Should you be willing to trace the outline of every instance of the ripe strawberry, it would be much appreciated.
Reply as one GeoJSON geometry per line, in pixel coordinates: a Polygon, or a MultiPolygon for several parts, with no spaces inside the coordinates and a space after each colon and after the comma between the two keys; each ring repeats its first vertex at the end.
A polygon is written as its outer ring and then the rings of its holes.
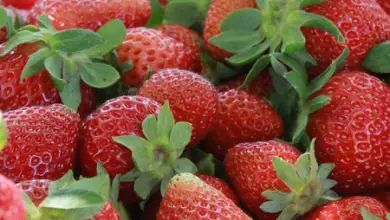
{"type": "Polygon", "coordinates": [[[192,174],[185,173],[179,174],[172,178],[169,184],[165,195],[162,201],[157,217],[158,220],[171,219],[179,219],[183,218],[194,219],[199,219],[203,218],[212,219],[241,219],[239,220],[252,219],[244,213],[244,212],[222,193],[213,187],[208,185],[192,174]]]}
{"type": "Polygon", "coordinates": [[[390,14],[390,2],[387,0],[377,0],[378,4],[380,4],[381,7],[385,10],[387,14],[390,14]]]}
{"type": "Polygon", "coordinates": [[[385,187],[390,185],[390,174],[387,168],[387,159],[390,155],[390,150],[388,140],[390,133],[390,110],[389,105],[390,95],[390,91],[389,87],[378,79],[363,72],[357,72],[347,71],[338,73],[314,96],[324,95],[329,96],[331,100],[330,104],[319,110],[310,116],[307,131],[311,138],[317,138],[316,151],[319,162],[327,162],[334,163],[336,167],[331,177],[337,181],[336,191],[342,194],[348,194],[357,193],[380,187],[385,187]]]}
{"type": "Polygon", "coordinates": [[[205,149],[219,159],[223,159],[229,149],[235,145],[240,143],[266,140],[270,140],[279,137],[283,134],[283,129],[284,125],[282,120],[276,111],[272,108],[268,102],[259,97],[244,90],[231,89],[219,93],[219,99],[218,110],[214,127],[207,137],[205,144],[205,149]]]}
{"type": "Polygon", "coordinates": [[[256,5],[255,0],[213,0],[209,8],[207,15],[203,32],[205,43],[206,48],[210,53],[215,60],[223,61],[227,58],[231,56],[232,54],[217,47],[209,43],[208,40],[216,36],[221,33],[220,29],[220,25],[225,18],[232,12],[244,8],[254,8],[256,5]]]}
{"type": "Polygon", "coordinates": [[[184,44],[185,48],[185,50],[190,51],[189,54],[192,58],[192,62],[193,66],[191,69],[198,73],[200,72],[202,67],[201,65],[201,61],[199,56],[202,51],[200,44],[202,41],[202,39],[197,32],[180,25],[170,24],[165,24],[157,27],[155,28],[158,30],[165,35],[166,35],[184,44]]]}
{"type": "Polygon", "coordinates": [[[382,203],[386,208],[390,210],[390,190],[388,189],[379,189],[381,190],[372,191],[365,194],[365,196],[368,196],[376,199],[382,203]]]}
{"type": "Polygon", "coordinates": [[[3,0],[2,3],[5,6],[9,7],[10,6],[19,9],[23,9],[27,10],[32,8],[38,1],[39,0],[7,0],[3,0]]]}
{"type": "Polygon", "coordinates": [[[36,18],[42,15],[47,14],[57,30],[62,30],[74,28],[78,28],[89,29],[95,31],[109,21],[116,18],[121,20],[127,28],[139,27],[145,25],[150,17],[151,11],[150,5],[148,0],[105,0],[101,1],[89,0],[40,0],[40,2],[33,7],[27,20],[27,24],[37,24],[36,18]]]}
{"type": "Polygon", "coordinates": [[[14,220],[25,220],[26,218],[26,213],[24,205],[23,198],[20,192],[16,186],[13,182],[2,175],[0,175],[0,219],[5,220],[11,219],[14,220]]]}
{"type": "Polygon", "coordinates": [[[199,75],[188,71],[176,69],[165,69],[155,74],[140,88],[139,95],[152,99],[162,104],[166,101],[169,101],[175,119],[179,121],[186,121],[191,123],[193,127],[191,141],[189,145],[190,146],[197,144],[205,137],[214,124],[217,110],[218,96],[217,92],[213,85],[199,75]]]}
{"type": "Polygon", "coordinates": [[[29,180],[23,181],[17,184],[17,187],[29,196],[34,205],[39,206],[40,203],[48,196],[50,184],[52,183],[52,181],[47,179],[32,179],[34,180],[29,180]]]}
{"type": "Polygon", "coordinates": [[[0,154],[0,173],[6,176],[16,182],[33,179],[48,179],[55,180],[61,177],[69,170],[73,169],[75,156],[76,142],[80,125],[80,117],[77,113],[61,104],[54,104],[49,106],[43,107],[38,106],[32,107],[26,107],[4,113],[4,119],[6,123],[8,131],[8,141],[6,146],[0,154]]]}
{"type": "MultiPolygon", "coordinates": [[[[339,29],[345,38],[347,45],[351,52],[345,64],[345,69],[358,70],[362,68],[363,59],[374,45],[390,39],[387,37],[390,30],[389,26],[390,18],[377,3],[375,0],[330,0],[325,2],[307,7],[305,11],[320,15],[325,17],[332,21],[339,29]]],[[[337,58],[342,52],[345,46],[340,43],[331,35],[321,30],[313,28],[302,28],[306,38],[306,50],[314,57],[319,65],[312,70],[311,74],[317,75],[327,68],[333,60],[337,58]]]]}
{"type": "Polygon", "coordinates": [[[308,216],[303,219],[308,220],[323,220],[334,219],[357,220],[363,220],[361,213],[361,209],[364,208],[371,214],[380,218],[381,219],[386,219],[386,213],[389,211],[380,202],[375,199],[369,197],[357,196],[352,197],[348,197],[335,201],[329,203],[319,207],[311,212],[308,216]]]}
{"type": "Polygon", "coordinates": [[[134,28],[128,30],[126,38],[120,47],[116,48],[119,54],[120,61],[124,62],[127,61],[132,61],[134,66],[133,70],[122,75],[122,81],[127,85],[140,86],[145,78],[149,69],[154,73],[167,68],[175,68],[187,70],[192,70],[193,66],[193,61],[190,55],[191,51],[187,51],[183,43],[181,43],[172,38],[162,34],[158,30],[143,28],[134,28]]]}
{"type": "MultiPolygon", "coordinates": [[[[249,85],[240,89],[245,91],[251,94],[256,95],[259,97],[267,97],[269,94],[270,90],[273,86],[273,82],[272,79],[268,73],[261,73],[254,78],[249,85]]],[[[246,76],[247,75],[241,75],[236,78],[219,85],[217,88],[218,92],[225,92],[232,89],[239,89],[242,84],[244,83],[246,76]]]]}

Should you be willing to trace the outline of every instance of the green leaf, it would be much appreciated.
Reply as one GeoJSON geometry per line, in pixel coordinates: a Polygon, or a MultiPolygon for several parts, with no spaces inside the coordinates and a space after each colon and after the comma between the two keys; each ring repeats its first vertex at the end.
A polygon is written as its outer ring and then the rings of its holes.
{"type": "Polygon", "coordinates": [[[252,31],[258,28],[261,24],[261,11],[257,9],[253,8],[245,8],[243,9],[239,9],[229,14],[222,22],[220,26],[220,30],[223,32],[233,30],[233,31],[237,30],[241,30],[252,31]]]}
{"type": "Polygon", "coordinates": [[[133,65],[132,61],[126,61],[128,62],[123,62],[119,64],[120,73],[123,74],[127,73],[133,70],[134,69],[134,65],[133,65]]]}
{"type": "Polygon", "coordinates": [[[273,160],[273,165],[276,172],[279,178],[289,187],[292,192],[298,192],[304,187],[305,183],[300,179],[294,166],[293,166],[279,157],[274,157],[273,160]]]}
{"type": "MultiPolygon", "coordinates": [[[[15,24],[13,18],[10,16],[8,16],[6,20],[6,24],[5,26],[7,34],[6,39],[10,40],[14,35],[15,33],[15,24]]],[[[18,30],[19,32],[23,31],[23,28],[22,28],[18,30]]]]}
{"type": "Polygon", "coordinates": [[[44,62],[44,65],[46,69],[49,73],[52,79],[55,86],[59,92],[62,92],[64,89],[67,82],[63,79],[62,80],[63,61],[61,57],[57,55],[53,55],[55,56],[48,57],[44,62]]]}
{"type": "Polygon", "coordinates": [[[317,177],[318,171],[318,163],[315,154],[315,143],[316,139],[314,139],[311,141],[309,153],[310,153],[310,178],[313,179],[317,177]]]}
{"type": "Polygon", "coordinates": [[[136,180],[134,184],[134,189],[137,194],[143,199],[146,200],[153,192],[157,186],[160,182],[161,181],[157,179],[150,175],[145,173],[146,174],[141,174],[136,180]]]}
{"type": "Polygon", "coordinates": [[[38,209],[27,194],[22,190],[19,191],[21,192],[24,202],[24,204],[27,216],[27,219],[37,219],[40,214],[38,209]]]}
{"type": "Polygon", "coordinates": [[[151,4],[152,12],[150,17],[145,27],[150,28],[154,28],[154,27],[159,25],[162,24],[162,23],[164,19],[164,9],[161,5],[158,0],[150,0],[151,4]]]}
{"type": "Polygon", "coordinates": [[[390,54],[390,41],[386,41],[386,42],[376,45],[373,47],[371,49],[364,59],[363,65],[366,69],[376,73],[390,73],[390,64],[389,60],[390,54]]]}
{"type": "Polygon", "coordinates": [[[23,31],[18,32],[11,38],[10,38],[7,44],[1,53],[0,56],[4,56],[10,52],[13,49],[22,44],[29,43],[31,43],[39,41],[44,41],[45,39],[45,37],[39,32],[32,32],[25,30],[23,31]]]}
{"type": "Polygon", "coordinates": [[[198,162],[197,162],[196,166],[198,171],[198,173],[203,174],[210,176],[215,176],[215,167],[214,156],[211,154],[207,154],[207,155],[198,162]]]}
{"type": "Polygon", "coordinates": [[[179,150],[177,151],[182,152],[184,149],[189,143],[191,139],[192,133],[192,126],[190,123],[186,122],[177,122],[173,127],[170,136],[170,146],[174,149],[179,150]]]}
{"type": "Polygon", "coordinates": [[[366,210],[366,208],[362,207],[361,210],[361,214],[363,218],[363,220],[380,220],[380,218],[379,218],[376,216],[375,216],[366,210]]]}
{"type": "Polygon", "coordinates": [[[309,110],[308,111],[307,107],[303,106],[300,110],[298,115],[296,123],[297,123],[293,133],[292,143],[295,144],[299,143],[301,138],[303,134],[306,129],[308,123],[309,117],[308,118],[309,110]]]}
{"type": "Polygon", "coordinates": [[[141,174],[141,172],[136,168],[135,168],[121,176],[120,180],[123,182],[134,182],[141,174]]]}
{"type": "Polygon", "coordinates": [[[175,120],[169,105],[168,100],[163,106],[158,116],[157,129],[159,133],[159,137],[162,139],[161,141],[167,144],[169,141],[171,131],[175,123],[175,120]]]}
{"type": "Polygon", "coordinates": [[[0,110],[0,151],[6,146],[7,140],[7,131],[6,124],[3,118],[2,113],[0,110]]]}
{"type": "Polygon", "coordinates": [[[163,198],[165,194],[168,187],[170,180],[177,174],[173,173],[172,174],[168,175],[165,177],[164,178],[161,183],[160,188],[160,192],[163,198]]]}
{"type": "Polygon", "coordinates": [[[270,45],[269,45],[268,41],[266,41],[264,42],[239,53],[229,58],[228,61],[230,63],[233,65],[238,65],[236,66],[248,64],[255,61],[260,56],[268,49],[270,45]]]}
{"type": "Polygon", "coordinates": [[[127,31],[126,32],[126,27],[121,20],[117,19],[113,19],[100,28],[97,32],[104,40],[106,42],[103,44],[111,45],[112,49],[117,47],[120,46],[125,39],[127,31]]]}
{"type": "MultiPolygon", "coordinates": [[[[73,109],[73,110],[77,110],[81,102],[81,96],[80,81],[80,77],[76,75],[69,78],[70,79],[65,79],[67,82],[65,86],[61,92],[60,90],[60,96],[62,100],[63,104],[73,109]]],[[[66,62],[64,62],[64,66],[63,70],[65,75],[72,74],[74,74],[74,68],[73,68],[66,62]]]]}
{"type": "Polygon", "coordinates": [[[104,43],[104,40],[100,34],[88,30],[82,29],[71,29],[63,31],[56,33],[49,38],[49,44],[53,49],[64,52],[70,53],[77,52],[91,48],[104,43]]]}
{"type": "Polygon", "coordinates": [[[263,197],[269,200],[286,200],[291,201],[294,197],[295,195],[292,193],[279,191],[267,190],[262,193],[262,195],[263,197]]]}
{"type": "Polygon", "coordinates": [[[295,164],[297,171],[298,174],[301,179],[305,182],[309,180],[310,178],[310,154],[308,153],[304,153],[306,154],[302,154],[298,159],[295,164]]]}
{"type": "Polygon", "coordinates": [[[290,56],[302,65],[308,68],[314,67],[317,66],[317,61],[312,57],[310,53],[308,53],[306,49],[302,48],[304,49],[302,49],[288,55],[290,56]]]}
{"type": "Polygon", "coordinates": [[[158,143],[158,138],[157,121],[155,115],[148,115],[144,121],[143,120],[142,127],[143,133],[149,142],[156,144],[158,143]]]}
{"type": "Polygon", "coordinates": [[[134,135],[128,135],[130,136],[125,136],[113,137],[113,140],[118,143],[126,147],[132,151],[132,154],[133,160],[137,169],[142,172],[147,172],[154,160],[154,155],[153,151],[154,149],[154,145],[142,138],[134,135]]]}
{"type": "Polygon", "coordinates": [[[111,200],[115,201],[116,202],[117,202],[119,197],[120,187],[121,175],[116,175],[113,180],[111,186],[111,193],[110,191],[111,200]]]}
{"type": "Polygon", "coordinates": [[[41,28],[42,27],[48,29],[50,31],[54,32],[56,31],[51,22],[48,15],[42,15],[38,17],[37,20],[41,28]]]}
{"type": "Polygon", "coordinates": [[[301,100],[306,100],[307,96],[307,90],[306,85],[300,74],[296,72],[290,71],[291,72],[287,72],[284,76],[286,79],[298,93],[301,100]]]}
{"type": "Polygon", "coordinates": [[[243,52],[262,42],[263,38],[264,40],[264,36],[262,37],[258,31],[238,30],[231,30],[222,33],[210,39],[209,38],[209,42],[214,45],[227,51],[234,53],[238,53],[243,52]]]}
{"type": "Polygon", "coordinates": [[[302,7],[302,9],[308,6],[313,5],[319,4],[328,0],[303,0],[300,6],[301,9],[302,7]]]}
{"type": "Polygon", "coordinates": [[[79,189],[66,189],[58,191],[53,193],[44,200],[39,206],[40,208],[43,207],[48,208],[63,209],[67,210],[72,209],[87,208],[97,206],[102,207],[106,203],[105,199],[101,196],[93,192],[87,190],[79,189]]]}
{"type": "Polygon", "coordinates": [[[322,187],[324,192],[329,190],[335,186],[336,184],[337,186],[337,181],[329,179],[326,179],[322,180],[322,187]]]}
{"type": "Polygon", "coordinates": [[[0,28],[4,28],[2,27],[6,26],[8,18],[8,15],[5,9],[3,8],[5,7],[0,7],[0,28]]]}
{"type": "Polygon", "coordinates": [[[285,65],[278,60],[275,56],[271,56],[271,63],[272,67],[275,71],[277,73],[281,75],[284,75],[288,71],[285,65]]]}
{"type": "Polygon", "coordinates": [[[96,177],[88,178],[83,178],[79,180],[74,182],[65,189],[69,190],[67,189],[80,190],[86,190],[90,192],[92,192],[102,197],[106,200],[108,200],[110,191],[110,186],[111,180],[110,182],[110,178],[107,173],[106,175],[94,176],[96,177]]]}
{"type": "Polygon", "coordinates": [[[235,71],[231,69],[224,64],[220,62],[217,62],[216,65],[215,70],[218,78],[223,80],[232,78],[233,77],[238,75],[239,74],[235,71]]]}
{"type": "Polygon", "coordinates": [[[187,27],[189,27],[197,23],[201,18],[202,14],[199,7],[197,0],[173,0],[168,3],[165,8],[165,18],[168,23],[176,24],[181,25],[187,27]]]}
{"type": "Polygon", "coordinates": [[[45,69],[45,60],[53,54],[53,53],[50,49],[46,48],[43,48],[38,51],[30,56],[28,61],[23,70],[21,74],[20,81],[21,82],[26,78],[38,73],[45,69]]]}
{"type": "Polygon", "coordinates": [[[324,163],[319,166],[317,177],[320,181],[323,180],[325,180],[330,174],[335,167],[335,165],[333,164],[328,163],[324,163]]]}
{"type": "Polygon", "coordinates": [[[331,101],[330,97],[322,95],[318,96],[310,101],[310,114],[311,114],[327,105],[331,102],[331,101]]]}
{"type": "Polygon", "coordinates": [[[181,158],[177,160],[175,165],[174,168],[175,171],[180,174],[181,173],[191,173],[193,174],[197,172],[197,168],[195,164],[193,162],[186,158],[181,158]]]}
{"type": "Polygon", "coordinates": [[[300,77],[305,84],[308,84],[308,78],[306,70],[304,65],[301,65],[299,61],[296,60],[292,57],[286,54],[280,53],[273,53],[273,56],[279,60],[284,64],[288,66],[290,69],[299,74],[300,77]]]}
{"type": "Polygon", "coordinates": [[[269,55],[264,55],[257,60],[249,72],[244,82],[240,87],[241,88],[248,86],[256,76],[260,73],[270,64],[271,58],[269,55]]]}
{"type": "Polygon", "coordinates": [[[297,212],[294,206],[295,205],[290,205],[284,209],[283,210],[280,215],[279,215],[277,220],[287,220],[296,219],[294,218],[297,214],[297,212]]]}
{"type": "Polygon", "coordinates": [[[72,184],[76,181],[74,177],[74,174],[72,170],[69,170],[64,176],[57,180],[52,182],[50,185],[49,189],[49,193],[48,194],[50,195],[56,192],[61,190],[62,189],[66,188],[72,184]]]}
{"type": "Polygon", "coordinates": [[[109,87],[116,83],[120,78],[120,74],[119,73],[116,69],[109,65],[101,63],[95,62],[93,63],[80,63],[78,66],[80,75],[82,80],[88,85],[94,88],[98,88],[100,89],[109,87]]]}
{"type": "Polygon", "coordinates": [[[293,95],[297,94],[297,93],[295,89],[293,89],[291,85],[284,76],[284,74],[282,75],[276,72],[274,69],[270,68],[270,74],[273,82],[274,88],[278,94],[282,95],[286,95],[288,91],[288,93],[296,93],[294,94],[290,94],[293,95]]]}
{"type": "Polygon", "coordinates": [[[274,200],[263,203],[260,207],[262,211],[269,213],[278,213],[282,211],[284,209],[289,205],[289,202],[287,201],[274,200]]]}

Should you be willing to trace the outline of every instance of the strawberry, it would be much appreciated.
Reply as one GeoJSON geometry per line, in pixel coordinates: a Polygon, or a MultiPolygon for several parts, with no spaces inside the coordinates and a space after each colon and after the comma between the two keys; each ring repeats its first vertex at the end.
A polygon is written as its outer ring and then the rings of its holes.
{"type": "Polygon", "coordinates": [[[61,177],[74,167],[76,144],[80,123],[80,117],[77,113],[61,104],[54,104],[49,106],[43,107],[38,106],[32,107],[26,107],[4,113],[4,119],[6,123],[8,131],[8,141],[6,146],[0,154],[0,173],[6,176],[16,182],[33,179],[48,179],[55,180],[61,177]]]}
{"type": "Polygon", "coordinates": [[[224,164],[227,175],[231,181],[233,186],[246,207],[260,219],[276,219],[276,213],[282,212],[279,217],[281,219],[293,219],[310,211],[313,207],[324,199],[326,200],[331,199],[336,196],[334,192],[329,190],[336,184],[333,180],[327,179],[327,176],[333,167],[331,164],[322,164],[319,168],[314,155],[314,140],[311,146],[310,152],[302,154],[295,148],[285,143],[274,141],[262,142],[245,143],[239,144],[229,150],[224,160],[224,164]],[[295,162],[295,167],[290,164],[295,162]]]}
{"type": "Polygon", "coordinates": [[[25,220],[26,218],[26,213],[23,201],[23,198],[20,192],[16,186],[13,182],[2,175],[0,175],[0,219],[5,220],[11,219],[14,220],[25,220]]]}
{"type": "Polygon", "coordinates": [[[184,44],[185,48],[186,51],[190,51],[189,54],[192,57],[193,61],[192,60],[193,67],[191,67],[191,69],[198,73],[200,72],[202,67],[201,65],[201,61],[199,56],[202,51],[200,44],[202,43],[202,39],[197,32],[180,25],[170,24],[165,24],[163,25],[157,26],[155,29],[159,30],[162,33],[184,44]]]}
{"type": "Polygon", "coordinates": [[[386,208],[390,210],[390,190],[386,189],[379,189],[381,190],[377,190],[366,193],[365,196],[368,196],[376,199],[382,203],[386,208]]]}
{"type": "Polygon", "coordinates": [[[164,6],[168,4],[169,1],[167,0],[159,0],[159,3],[164,6]]]}
{"type": "Polygon", "coordinates": [[[35,5],[38,0],[22,0],[24,1],[16,0],[3,0],[2,3],[3,5],[8,7],[11,6],[18,9],[22,9],[26,10],[30,9],[35,5]]]}
{"type": "Polygon", "coordinates": [[[231,89],[219,93],[218,111],[216,117],[216,122],[212,130],[207,137],[205,144],[205,149],[219,159],[223,159],[226,154],[228,149],[239,143],[266,140],[270,140],[279,137],[283,134],[283,129],[284,125],[282,120],[276,111],[272,108],[268,102],[259,97],[244,90],[231,89]]]}
{"type": "Polygon", "coordinates": [[[49,188],[52,182],[51,180],[45,179],[35,179],[31,180],[26,180],[19,183],[17,185],[18,188],[28,195],[31,200],[35,206],[39,206],[40,203],[47,197],[49,192],[49,188]]]}
{"type": "Polygon", "coordinates": [[[337,73],[315,96],[325,95],[330,97],[331,101],[328,105],[311,115],[307,129],[309,136],[317,139],[316,151],[319,162],[327,162],[334,163],[336,167],[331,177],[337,181],[336,191],[341,194],[348,194],[357,193],[380,187],[385,187],[390,185],[390,174],[385,164],[387,164],[387,158],[390,154],[388,146],[388,138],[390,134],[389,124],[390,107],[389,109],[390,92],[389,87],[379,79],[362,72],[346,71],[337,73]]]}
{"type": "Polygon", "coordinates": [[[386,12],[388,15],[390,12],[390,2],[387,0],[377,0],[378,3],[386,12]]]}
{"type": "Polygon", "coordinates": [[[352,197],[348,197],[335,201],[329,203],[319,207],[311,212],[308,216],[303,219],[308,220],[325,220],[332,219],[359,220],[363,220],[363,217],[361,213],[361,209],[364,208],[370,213],[375,216],[381,219],[386,219],[386,213],[389,211],[380,202],[375,199],[369,197],[357,196],[352,197]]]}
{"type": "Polygon", "coordinates": [[[58,30],[62,30],[74,28],[81,28],[96,31],[106,23],[113,19],[119,19],[124,23],[127,28],[139,27],[145,25],[150,17],[151,11],[150,5],[148,0],[105,0],[101,1],[89,0],[40,0],[40,2],[33,7],[27,20],[27,23],[37,25],[37,18],[42,15],[48,15],[54,26],[58,30]]]}
{"type": "Polygon", "coordinates": [[[256,5],[255,0],[213,0],[208,10],[204,28],[203,33],[206,48],[210,53],[215,60],[223,61],[227,58],[231,56],[232,54],[217,47],[209,43],[209,39],[216,36],[221,33],[220,26],[222,22],[230,13],[240,9],[247,8],[254,8],[256,5]]]}
{"type": "Polygon", "coordinates": [[[199,75],[188,71],[176,69],[165,69],[155,74],[140,88],[139,95],[152,99],[162,104],[167,100],[170,104],[174,116],[176,120],[189,122],[193,125],[192,137],[189,146],[197,144],[204,138],[212,127],[214,123],[217,110],[218,96],[217,92],[213,85],[199,75]]]}
{"type": "Polygon", "coordinates": [[[185,48],[184,44],[153,29],[141,28],[132,28],[127,31],[126,39],[117,49],[120,61],[132,61],[134,66],[133,70],[122,75],[122,82],[127,85],[136,86],[140,86],[147,75],[148,71],[155,73],[163,69],[170,68],[175,68],[189,70],[194,67],[192,57],[190,54],[192,51],[185,48]]]}
{"type": "Polygon", "coordinates": [[[157,216],[157,220],[186,218],[191,219],[199,219],[203,218],[212,219],[241,219],[239,220],[252,219],[244,213],[244,212],[222,193],[213,187],[208,185],[192,174],[185,173],[179,174],[172,178],[168,185],[166,193],[163,199],[157,216]]]}
{"type": "Polygon", "coordinates": [[[242,75],[237,77],[222,84],[218,85],[217,89],[219,93],[220,92],[225,92],[232,89],[238,89],[243,90],[251,94],[255,95],[259,97],[268,97],[269,93],[273,86],[273,83],[271,78],[269,74],[267,73],[261,73],[261,74],[255,77],[248,86],[241,88],[240,88],[243,84],[245,80],[246,76],[247,75],[242,75]]]}

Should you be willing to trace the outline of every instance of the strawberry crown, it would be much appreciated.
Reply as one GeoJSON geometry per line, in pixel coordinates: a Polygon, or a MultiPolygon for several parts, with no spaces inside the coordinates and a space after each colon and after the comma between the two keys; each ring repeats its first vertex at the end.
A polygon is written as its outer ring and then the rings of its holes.
{"type": "Polygon", "coordinates": [[[197,172],[197,168],[193,162],[186,158],[180,158],[184,151],[186,146],[190,141],[192,133],[192,125],[187,122],[175,122],[174,117],[170,109],[168,101],[163,106],[157,118],[153,115],[149,115],[142,123],[142,128],[145,138],[133,135],[113,137],[113,140],[131,150],[135,168],[121,177],[121,181],[128,182],[134,182],[134,190],[142,199],[146,200],[155,192],[160,190],[162,195],[164,195],[169,181],[172,177],[178,173],[193,173],[197,172]]]}
{"type": "MultiPolygon", "coordinates": [[[[106,88],[117,82],[120,78],[120,72],[123,68],[127,71],[132,68],[131,64],[118,64],[116,59],[113,66],[105,58],[107,54],[112,58],[117,58],[113,50],[123,42],[126,34],[126,28],[120,20],[115,19],[107,23],[96,32],[83,29],[72,29],[60,31],[56,31],[50,21],[47,15],[43,15],[37,18],[40,28],[28,25],[15,30],[13,35],[8,41],[0,56],[5,56],[18,46],[27,43],[37,43],[41,47],[38,51],[31,55],[21,74],[20,81],[37,73],[45,69],[48,71],[61,97],[64,104],[76,111],[81,102],[81,98],[80,85],[81,81],[94,88],[106,88]]],[[[0,8],[0,24],[7,23],[7,18],[3,16],[0,8]]]]}
{"type": "Polygon", "coordinates": [[[285,220],[296,219],[296,217],[301,216],[313,209],[314,207],[325,203],[329,201],[333,201],[339,198],[336,192],[332,191],[331,188],[335,186],[337,182],[328,178],[328,176],[334,168],[334,164],[325,163],[320,165],[317,162],[314,151],[314,144],[315,140],[313,140],[310,147],[310,151],[301,155],[293,165],[278,157],[273,157],[273,166],[278,176],[282,181],[289,188],[291,192],[284,192],[268,190],[262,193],[263,196],[271,201],[263,203],[260,208],[266,212],[273,213],[277,213],[281,212],[277,219],[280,220],[285,220]]]}
{"type": "Polygon", "coordinates": [[[110,202],[120,214],[122,220],[129,219],[122,204],[118,203],[119,185],[119,176],[115,177],[111,185],[110,177],[99,161],[97,167],[98,172],[97,176],[90,178],[85,178],[81,177],[80,180],[75,180],[72,170],[70,171],[60,179],[51,183],[49,189],[48,196],[36,207],[27,194],[21,191],[24,199],[27,213],[29,219],[87,219],[91,218],[100,212],[105,205],[110,202]]]}

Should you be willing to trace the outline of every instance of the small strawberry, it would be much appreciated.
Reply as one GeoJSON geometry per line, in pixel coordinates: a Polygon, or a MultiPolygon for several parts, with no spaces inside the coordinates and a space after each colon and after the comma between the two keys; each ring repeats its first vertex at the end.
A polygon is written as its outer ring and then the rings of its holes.
{"type": "Polygon", "coordinates": [[[132,61],[134,66],[133,70],[122,75],[122,82],[127,85],[136,86],[140,86],[150,70],[155,73],[163,69],[170,68],[176,68],[186,70],[191,70],[194,68],[192,55],[191,57],[192,50],[186,50],[184,44],[153,29],[141,28],[132,28],[127,31],[126,39],[117,49],[118,54],[121,62],[132,61]]]}
{"type": "Polygon", "coordinates": [[[352,197],[348,197],[335,201],[329,203],[321,206],[317,208],[308,214],[304,219],[307,220],[327,220],[331,219],[359,220],[363,220],[362,209],[366,209],[370,214],[374,216],[379,217],[379,219],[386,219],[386,213],[389,211],[377,200],[369,197],[357,196],[352,197]]]}
{"type": "Polygon", "coordinates": [[[200,55],[202,51],[201,47],[202,39],[197,32],[180,25],[170,24],[166,24],[158,26],[155,29],[159,30],[162,33],[184,44],[185,48],[185,50],[190,51],[189,54],[192,58],[193,59],[192,61],[193,67],[191,67],[192,70],[198,73],[201,71],[202,66],[201,61],[199,55],[200,55]]]}
{"type": "Polygon", "coordinates": [[[192,174],[184,173],[174,176],[170,181],[165,195],[160,206],[157,216],[157,220],[189,218],[187,219],[200,219],[204,218],[209,219],[241,219],[239,220],[252,219],[244,213],[244,212],[222,193],[213,187],[208,185],[192,174]]]}
{"type": "Polygon", "coordinates": [[[388,189],[380,189],[378,190],[372,191],[365,194],[363,195],[368,196],[374,198],[381,202],[382,204],[386,206],[386,208],[390,210],[390,190],[388,189]]]}
{"type": "Polygon", "coordinates": [[[27,23],[37,25],[38,23],[37,18],[42,15],[48,15],[54,26],[58,30],[64,30],[74,28],[91,29],[89,30],[96,31],[110,20],[117,19],[122,21],[127,28],[140,27],[145,25],[150,17],[151,11],[150,5],[148,0],[104,0],[100,1],[90,0],[40,0],[40,2],[33,7],[27,20],[27,23]]]}
{"type": "Polygon", "coordinates": [[[61,177],[69,170],[73,169],[75,160],[75,154],[77,138],[80,125],[80,116],[74,111],[60,104],[55,104],[44,107],[26,107],[4,113],[4,119],[6,123],[8,132],[8,139],[6,147],[0,153],[0,173],[6,176],[16,182],[33,179],[48,179],[55,180],[61,177]]]}
{"type": "Polygon", "coordinates": [[[0,219],[5,220],[25,220],[26,218],[26,213],[23,201],[23,198],[20,192],[16,186],[13,182],[2,175],[0,175],[0,219]]]}
{"type": "Polygon", "coordinates": [[[317,139],[316,150],[316,154],[319,162],[324,163],[325,162],[334,163],[336,167],[331,177],[337,181],[336,191],[341,194],[349,194],[363,192],[368,190],[382,187],[386,187],[390,185],[390,174],[386,164],[388,164],[387,159],[390,155],[390,150],[388,140],[390,133],[390,108],[389,104],[390,96],[390,89],[385,83],[374,77],[362,72],[345,71],[337,73],[315,96],[329,96],[331,101],[328,105],[312,114],[308,124],[307,131],[310,137],[317,139]]]}
{"type": "Polygon", "coordinates": [[[175,119],[179,121],[186,121],[191,123],[193,128],[190,146],[197,144],[204,138],[212,127],[215,121],[218,101],[218,95],[216,90],[212,84],[199,75],[188,71],[176,69],[165,69],[155,74],[140,88],[139,95],[152,99],[162,104],[166,101],[169,101],[175,119]]]}
{"type": "Polygon", "coordinates": [[[3,0],[2,3],[3,5],[8,7],[10,6],[18,9],[22,9],[27,10],[32,8],[38,1],[39,0],[3,0]]]}
{"type": "Polygon", "coordinates": [[[225,168],[227,175],[231,181],[233,186],[246,207],[260,219],[268,220],[275,219],[277,213],[282,212],[278,219],[294,219],[298,216],[303,215],[323,200],[332,200],[336,195],[330,189],[336,184],[334,180],[327,179],[327,176],[334,166],[331,164],[323,164],[318,167],[314,154],[314,147],[312,142],[311,151],[301,155],[297,149],[285,143],[274,141],[267,142],[242,143],[230,149],[224,161],[225,168]]]}
{"type": "Polygon", "coordinates": [[[387,0],[376,0],[381,7],[385,10],[387,14],[390,14],[390,2],[387,0]]]}
{"type": "Polygon", "coordinates": [[[206,150],[219,159],[223,159],[229,148],[230,148],[239,143],[256,141],[269,140],[279,137],[283,134],[283,129],[284,125],[282,120],[276,111],[271,107],[269,103],[256,95],[244,90],[231,89],[219,93],[218,113],[217,112],[215,125],[209,134],[206,140],[205,145],[206,150]]]}

